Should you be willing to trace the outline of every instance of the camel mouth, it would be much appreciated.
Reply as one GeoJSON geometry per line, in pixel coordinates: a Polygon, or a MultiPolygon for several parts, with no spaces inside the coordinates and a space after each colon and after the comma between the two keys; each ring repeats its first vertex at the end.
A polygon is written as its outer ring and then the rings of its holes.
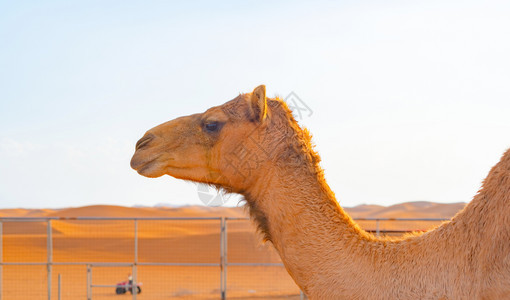
{"type": "Polygon", "coordinates": [[[153,156],[148,158],[144,157],[137,151],[133,156],[130,163],[131,168],[135,170],[141,175],[149,177],[153,177],[154,176],[149,176],[159,169],[157,161],[160,156],[160,155],[153,156]]]}

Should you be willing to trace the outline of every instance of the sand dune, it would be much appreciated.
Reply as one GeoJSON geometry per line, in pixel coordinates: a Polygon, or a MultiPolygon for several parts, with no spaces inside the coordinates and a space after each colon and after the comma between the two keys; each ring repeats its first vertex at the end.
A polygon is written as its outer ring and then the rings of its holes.
{"type": "MultiPolygon", "coordinates": [[[[94,205],[74,208],[54,209],[0,209],[0,217],[62,217],[66,218],[81,217],[172,217],[248,217],[243,207],[218,207],[196,206],[170,207],[130,207],[107,205],[94,205]]],[[[451,218],[466,205],[463,202],[446,204],[422,201],[415,202],[407,202],[386,207],[377,205],[367,205],[365,204],[353,207],[346,207],[345,210],[354,218],[451,218]]]]}
{"type": "Polygon", "coordinates": [[[23,209],[20,208],[16,209],[0,209],[0,217],[41,217],[45,216],[50,213],[54,212],[56,210],[46,209],[23,209]]]}
{"type": "Polygon", "coordinates": [[[466,205],[463,202],[446,204],[422,201],[417,202],[407,202],[386,207],[373,205],[362,205],[351,208],[346,208],[346,210],[353,218],[451,218],[466,205]]]}
{"type": "MultiPolygon", "coordinates": [[[[247,217],[244,208],[194,206],[176,207],[127,207],[107,205],[95,205],[82,207],[58,209],[0,209],[0,217],[59,217],[63,219],[52,220],[52,261],[62,263],[107,262],[128,263],[134,261],[134,222],[130,220],[77,220],[72,218],[83,217],[161,218],[167,217],[247,217]]],[[[139,220],[138,225],[138,261],[144,263],[197,263],[220,264],[220,220],[139,220]]],[[[143,292],[138,299],[219,299],[219,266],[139,266],[138,279],[144,283],[143,292]]],[[[228,290],[230,299],[299,299],[299,291],[282,266],[228,266],[228,290]]],[[[47,222],[10,222],[3,220],[3,262],[45,262],[47,258],[47,222]]],[[[263,244],[250,220],[229,220],[228,225],[228,263],[280,263],[279,257],[270,244],[263,244]]],[[[464,203],[442,204],[427,202],[409,202],[386,207],[375,205],[362,205],[345,209],[353,218],[450,218],[463,207],[464,203]]],[[[3,266],[3,299],[46,299],[46,265],[38,266],[3,266]]],[[[86,299],[86,265],[76,265],[54,266],[53,290],[56,290],[56,274],[62,274],[64,299],[86,299]]],[[[131,267],[93,267],[93,284],[114,284],[125,279],[131,267]]],[[[403,222],[385,221],[378,224],[381,230],[405,229],[426,230],[439,222],[403,222]]],[[[93,299],[119,299],[112,288],[94,288],[93,299]]],[[[375,221],[358,221],[364,229],[375,229],[375,221]]]]}

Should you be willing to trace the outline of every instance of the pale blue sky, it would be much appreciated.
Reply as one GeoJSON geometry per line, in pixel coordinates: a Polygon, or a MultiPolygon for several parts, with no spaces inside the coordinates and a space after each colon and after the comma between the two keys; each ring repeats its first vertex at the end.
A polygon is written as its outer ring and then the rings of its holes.
{"type": "Polygon", "coordinates": [[[93,204],[152,205],[162,202],[178,204],[200,204],[195,186],[166,176],[158,179],[146,179],[130,169],[129,162],[135,143],[148,128],[179,116],[199,112],[233,98],[240,92],[249,92],[259,84],[266,84],[270,96],[285,96],[293,90],[314,112],[300,121],[310,129],[322,157],[327,179],[342,205],[350,206],[365,203],[386,205],[406,201],[425,200],[443,202],[469,201],[490,169],[510,145],[510,7],[509,1],[316,1],[312,3],[297,1],[103,1],[0,1],[0,207],[63,207],[93,204]]]}

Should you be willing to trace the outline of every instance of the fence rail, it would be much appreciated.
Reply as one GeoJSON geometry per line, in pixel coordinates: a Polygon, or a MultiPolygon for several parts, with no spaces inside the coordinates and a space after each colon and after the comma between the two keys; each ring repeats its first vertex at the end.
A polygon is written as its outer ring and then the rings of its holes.
{"type": "MultiPolygon", "coordinates": [[[[124,268],[132,273],[132,285],[136,287],[139,280],[139,269],[146,267],[205,267],[219,268],[218,297],[226,300],[229,289],[228,268],[257,267],[284,267],[278,257],[268,252],[250,250],[247,245],[253,245],[253,238],[246,238],[246,234],[253,231],[247,218],[211,217],[206,218],[192,217],[167,218],[83,217],[50,217],[48,218],[0,218],[0,300],[4,299],[4,292],[8,287],[3,282],[13,282],[4,273],[4,268],[30,266],[46,267],[46,292],[36,297],[51,300],[56,298],[60,300],[63,294],[61,290],[65,277],[58,273],[56,289],[52,281],[56,267],[86,267],[86,299],[93,299],[93,289],[112,288],[117,284],[93,283],[96,268],[124,268]],[[192,253],[179,253],[181,260],[165,261],[160,256],[159,261],[148,260],[146,253],[140,256],[140,250],[146,251],[152,247],[161,247],[162,254],[168,246],[177,246],[163,240],[147,229],[159,228],[154,223],[161,225],[166,222],[184,222],[178,226],[169,226],[166,230],[171,233],[191,227],[195,228],[195,234],[204,228],[215,228],[199,246],[212,248],[209,257],[216,262],[201,257],[198,262],[183,261],[181,257],[187,258],[192,253]],[[128,250],[124,249],[123,256],[131,258],[124,261],[120,258],[113,261],[90,260],[90,255],[84,260],[71,255],[63,259],[61,248],[65,248],[66,239],[71,243],[78,241],[93,248],[94,243],[113,243],[112,249],[121,251],[118,245],[127,245],[128,250]],[[19,244],[21,251],[24,242],[28,248],[34,247],[23,251],[33,251],[40,257],[38,262],[29,255],[16,261],[17,253],[9,247],[19,244]],[[97,236],[92,235],[88,230],[107,230],[109,226],[119,232],[97,232],[97,236]],[[15,223],[34,224],[39,225],[25,228],[10,226],[15,223]],[[234,256],[229,262],[229,245],[239,248],[233,252],[234,256]],[[246,255],[254,251],[252,261],[242,255],[244,250],[246,255]],[[114,233],[123,234],[122,241],[114,237],[114,233]],[[45,239],[46,253],[42,253],[42,244],[45,239]],[[195,224],[192,222],[204,222],[208,220],[211,224],[195,224]],[[5,250],[9,250],[7,260],[5,250]],[[80,232],[80,225],[85,228],[80,232]],[[104,225],[98,227],[98,222],[104,225]],[[233,235],[229,241],[229,234],[233,235]],[[165,245],[158,245],[158,241],[165,245]],[[78,229],[79,233],[72,231],[78,229]],[[141,224],[146,226],[141,229],[141,224]],[[265,257],[270,254],[270,259],[265,257]],[[66,236],[63,232],[69,232],[66,236]]],[[[404,232],[425,230],[447,219],[411,218],[359,218],[355,219],[364,229],[377,235],[386,234],[399,234],[404,232]],[[380,226],[387,222],[411,224],[405,226],[380,226]]],[[[137,293],[133,292],[131,297],[137,300],[137,293]]],[[[68,248],[77,247],[73,244],[68,244],[68,248]]],[[[159,236],[164,236],[166,232],[162,230],[159,236]]],[[[184,252],[190,250],[183,247],[184,252]]]]}

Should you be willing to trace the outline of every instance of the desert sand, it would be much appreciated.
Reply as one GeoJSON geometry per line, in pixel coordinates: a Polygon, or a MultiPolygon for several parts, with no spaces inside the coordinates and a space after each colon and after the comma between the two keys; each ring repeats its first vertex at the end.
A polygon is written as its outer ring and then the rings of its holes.
{"type": "MultiPolygon", "coordinates": [[[[138,208],[103,205],[61,209],[0,209],[0,218],[63,218],[52,221],[52,261],[56,263],[52,268],[52,299],[57,299],[59,273],[62,280],[61,299],[87,299],[87,262],[95,262],[91,267],[93,285],[111,285],[126,280],[133,267],[118,265],[124,263],[133,263],[135,255],[134,222],[130,220],[74,220],[78,217],[148,218],[183,217],[219,217],[242,218],[247,216],[243,208],[209,207],[194,206],[174,208],[158,207],[138,208]],[[117,265],[99,265],[105,263],[116,263],[117,265]]],[[[142,282],[142,292],[136,299],[218,299],[220,295],[220,220],[139,220],[138,225],[138,256],[137,281],[142,282]],[[157,266],[150,263],[204,263],[210,266],[157,266]]],[[[263,244],[249,220],[229,220],[227,224],[228,242],[227,294],[229,299],[299,299],[299,291],[282,266],[235,266],[234,263],[281,263],[279,257],[269,244],[263,244]]],[[[2,263],[44,263],[47,259],[47,226],[45,222],[14,222],[3,219],[3,234],[2,263]]],[[[2,265],[2,299],[47,299],[47,265],[7,265],[2,265]]],[[[372,205],[362,205],[345,209],[354,218],[450,218],[465,205],[464,203],[442,204],[427,202],[410,202],[387,207],[372,205]]],[[[379,224],[379,230],[428,230],[441,222],[406,222],[384,221],[379,224]]],[[[131,294],[116,295],[114,287],[93,287],[92,299],[129,299],[131,294]]],[[[375,222],[359,220],[360,225],[367,230],[375,230],[375,222]]]]}

